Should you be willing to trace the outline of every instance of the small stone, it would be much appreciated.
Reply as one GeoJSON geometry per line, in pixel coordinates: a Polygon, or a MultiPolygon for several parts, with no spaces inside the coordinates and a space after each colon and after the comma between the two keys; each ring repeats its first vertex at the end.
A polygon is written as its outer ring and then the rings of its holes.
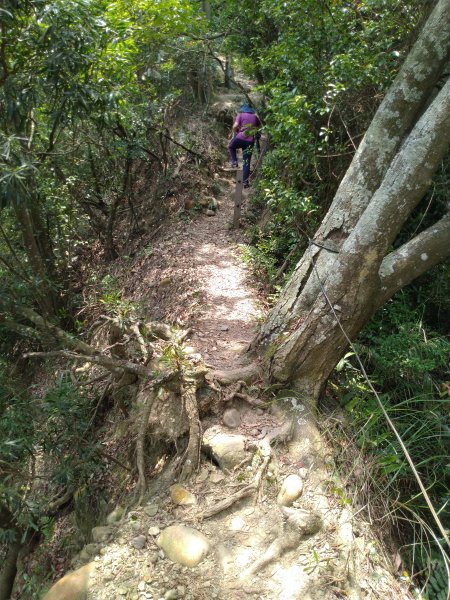
{"type": "Polygon", "coordinates": [[[106,541],[113,532],[115,530],[110,526],[97,526],[99,527],[94,527],[92,530],[92,538],[94,543],[97,543],[106,541]]]}
{"type": "Polygon", "coordinates": [[[171,589],[166,592],[164,596],[164,600],[177,600],[178,598],[178,593],[176,589],[171,589]]]}
{"type": "Polygon", "coordinates": [[[215,484],[219,483],[225,479],[225,475],[221,472],[219,471],[216,471],[212,472],[209,478],[210,482],[215,484]]]}
{"type": "Polygon", "coordinates": [[[112,525],[120,521],[124,513],[124,508],[120,506],[118,506],[107,516],[106,521],[108,525],[112,525]]]}
{"type": "Polygon", "coordinates": [[[298,473],[301,478],[304,479],[306,478],[308,474],[308,470],[305,468],[303,467],[299,469],[298,473]]]}
{"type": "Polygon", "coordinates": [[[197,477],[197,482],[201,483],[207,480],[209,476],[209,472],[208,469],[204,468],[200,471],[200,472],[197,477]]]}
{"type": "Polygon", "coordinates": [[[117,590],[117,593],[122,596],[126,596],[127,592],[128,592],[127,588],[123,587],[119,587],[117,590]]]}
{"type": "Polygon", "coordinates": [[[220,331],[221,331],[225,332],[229,330],[229,327],[225,325],[224,325],[220,327],[220,331]]]}
{"type": "Polygon", "coordinates": [[[138,587],[138,591],[145,591],[146,587],[146,583],[145,581],[141,581],[140,583],[139,581],[138,587]]]}
{"type": "Polygon", "coordinates": [[[140,550],[143,549],[146,543],[146,538],[144,535],[140,535],[130,540],[130,545],[136,549],[140,550]]]}
{"type": "Polygon", "coordinates": [[[277,499],[277,503],[282,506],[290,506],[293,502],[299,498],[302,492],[303,488],[303,480],[297,475],[293,474],[286,477],[282,485],[279,493],[277,499]]]}
{"type": "Polygon", "coordinates": [[[165,553],[172,561],[188,567],[194,567],[198,565],[208,553],[210,549],[210,545],[208,540],[202,533],[195,529],[182,525],[172,525],[163,530],[157,541],[159,545],[165,553]]]}
{"type": "Polygon", "coordinates": [[[179,484],[175,484],[170,487],[170,495],[173,502],[178,505],[183,506],[191,506],[197,503],[196,497],[183,486],[179,484]]]}
{"type": "Polygon", "coordinates": [[[204,432],[203,439],[203,445],[206,451],[211,453],[222,469],[231,470],[247,458],[248,454],[246,450],[246,438],[242,435],[225,433],[214,426],[204,432]]]}
{"type": "Polygon", "coordinates": [[[222,418],[223,422],[227,427],[232,428],[238,428],[241,422],[241,419],[239,411],[233,408],[230,408],[225,411],[222,418]]]}
{"type": "Polygon", "coordinates": [[[154,537],[155,536],[159,535],[160,531],[160,530],[158,527],[154,526],[149,528],[148,533],[149,535],[154,537]]]}
{"type": "Polygon", "coordinates": [[[159,286],[161,287],[165,287],[171,284],[172,280],[172,278],[170,277],[166,277],[161,280],[159,286]]]}
{"type": "Polygon", "coordinates": [[[208,209],[207,209],[205,214],[208,216],[215,216],[215,214],[216,214],[214,210],[208,209]]]}
{"type": "Polygon", "coordinates": [[[234,531],[244,531],[248,530],[248,526],[243,518],[237,515],[231,518],[229,522],[229,529],[233,530],[234,531]]]}
{"type": "Polygon", "coordinates": [[[144,509],[145,514],[151,517],[155,517],[158,512],[158,506],[154,505],[147,505],[144,509]]]}
{"type": "Polygon", "coordinates": [[[177,587],[177,590],[179,597],[183,597],[186,593],[186,587],[181,585],[177,587]]]}
{"type": "Polygon", "coordinates": [[[135,532],[141,532],[142,530],[142,526],[140,522],[134,522],[132,525],[132,530],[135,532]]]}

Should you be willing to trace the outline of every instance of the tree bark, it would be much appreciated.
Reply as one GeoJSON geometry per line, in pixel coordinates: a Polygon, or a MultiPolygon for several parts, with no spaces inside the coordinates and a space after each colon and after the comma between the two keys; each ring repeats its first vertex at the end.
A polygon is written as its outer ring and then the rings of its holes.
{"type": "Polygon", "coordinates": [[[427,191],[433,175],[450,145],[450,79],[435,96],[434,86],[446,64],[450,53],[450,0],[439,0],[410,55],[374,118],[337,193],[329,211],[264,325],[251,345],[269,366],[271,379],[295,387],[301,399],[314,405],[330,373],[347,349],[348,338],[353,339],[372,316],[376,309],[399,289],[449,255],[449,220],[447,216],[396,251],[388,254],[391,246],[408,217],[427,191]]]}
{"type": "Polygon", "coordinates": [[[9,544],[6,556],[0,571],[0,600],[9,600],[14,583],[17,571],[17,560],[21,546],[18,540],[9,544]]]}
{"type": "Polygon", "coordinates": [[[51,282],[55,282],[54,259],[46,229],[43,223],[37,207],[28,207],[23,203],[14,203],[14,212],[19,225],[26,253],[31,267],[38,283],[37,288],[36,300],[42,313],[47,317],[54,317],[57,313],[59,304],[59,300],[51,282]]]}
{"type": "MultiPolygon", "coordinates": [[[[354,156],[353,160],[341,183],[330,208],[314,237],[316,241],[327,248],[338,251],[371,201],[373,195],[380,185],[392,160],[427,103],[439,78],[450,57],[450,0],[439,0],[394,82],[385,97],[354,156]]],[[[290,280],[283,291],[276,305],[270,313],[260,333],[251,344],[253,348],[262,347],[268,348],[274,340],[298,321],[307,317],[320,290],[317,278],[313,276],[310,258],[310,252],[322,274],[332,267],[335,256],[325,249],[317,246],[299,261],[290,280]]]]}

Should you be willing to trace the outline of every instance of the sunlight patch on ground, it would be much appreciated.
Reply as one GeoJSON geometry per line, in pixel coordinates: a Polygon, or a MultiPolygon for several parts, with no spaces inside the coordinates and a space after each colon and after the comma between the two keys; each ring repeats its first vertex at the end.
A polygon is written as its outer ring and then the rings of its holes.
{"type": "Polygon", "coordinates": [[[294,565],[286,569],[282,567],[276,571],[273,576],[273,579],[279,592],[279,596],[280,600],[295,600],[303,596],[298,595],[302,592],[306,592],[305,588],[308,578],[301,566],[297,565],[294,565]]]}

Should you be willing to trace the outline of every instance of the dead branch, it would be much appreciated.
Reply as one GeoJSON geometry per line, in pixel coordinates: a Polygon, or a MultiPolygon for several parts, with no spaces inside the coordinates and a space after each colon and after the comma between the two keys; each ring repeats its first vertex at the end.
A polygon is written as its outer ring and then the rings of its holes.
{"type": "Polygon", "coordinates": [[[216,503],[211,507],[203,511],[201,515],[202,518],[209,518],[227,509],[240,500],[249,496],[255,491],[256,487],[255,483],[252,483],[233,494],[216,503]]]}

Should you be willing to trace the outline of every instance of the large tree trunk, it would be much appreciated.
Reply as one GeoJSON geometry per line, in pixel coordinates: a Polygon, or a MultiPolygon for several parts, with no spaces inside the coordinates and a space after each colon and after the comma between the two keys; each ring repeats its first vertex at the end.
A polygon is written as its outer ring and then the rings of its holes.
{"type": "Polygon", "coordinates": [[[331,371],[345,352],[348,344],[343,328],[350,339],[354,338],[380,305],[393,295],[398,289],[442,260],[450,254],[450,232],[448,216],[395,252],[388,254],[389,249],[411,212],[424,195],[450,143],[450,84],[449,80],[431,102],[435,86],[450,56],[450,0],[439,0],[396,80],[386,96],[366,134],[323,222],[253,344],[254,348],[269,362],[271,378],[294,385],[305,400],[316,400],[331,371]]]}
{"type": "Polygon", "coordinates": [[[314,238],[321,246],[314,246],[301,259],[275,307],[270,313],[259,336],[253,341],[253,347],[269,347],[280,335],[294,327],[299,320],[307,317],[320,291],[320,287],[311,265],[311,257],[316,261],[319,272],[323,275],[333,266],[335,256],[322,246],[338,251],[356,224],[383,180],[386,172],[408,133],[428,102],[450,56],[450,0],[439,0],[392,86],[387,93],[361,143],[346,174],[341,183],[331,206],[314,238]]]}

